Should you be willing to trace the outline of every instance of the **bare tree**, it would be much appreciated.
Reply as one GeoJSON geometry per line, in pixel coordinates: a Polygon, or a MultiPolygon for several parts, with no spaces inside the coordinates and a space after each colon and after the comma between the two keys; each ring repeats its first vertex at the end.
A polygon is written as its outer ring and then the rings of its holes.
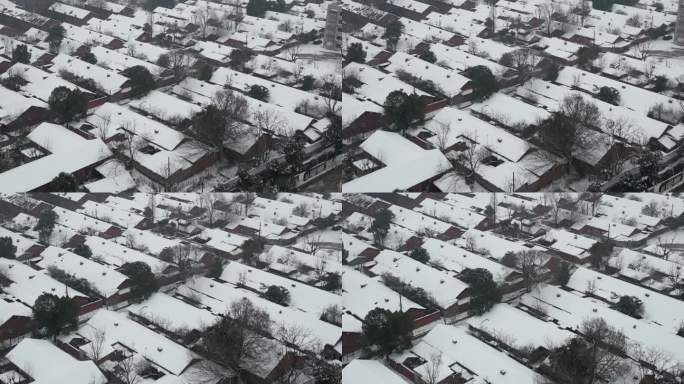
{"type": "Polygon", "coordinates": [[[636,364],[641,379],[645,379],[649,377],[657,378],[666,373],[679,370],[679,364],[669,353],[657,347],[645,347],[640,344],[635,342],[628,348],[628,354],[640,364],[636,364]]]}
{"type": "Polygon", "coordinates": [[[316,257],[316,253],[320,250],[321,246],[322,234],[321,232],[314,232],[316,233],[307,234],[304,240],[305,251],[311,255],[316,257]]]}
{"type": "Polygon", "coordinates": [[[558,5],[555,1],[551,0],[546,1],[537,5],[538,13],[538,17],[543,20],[546,28],[546,35],[551,36],[552,25],[554,21],[554,17],[558,11],[558,5]]]}
{"type": "Polygon", "coordinates": [[[121,361],[114,367],[113,372],[114,376],[124,384],[138,384],[142,382],[143,378],[141,374],[150,364],[145,360],[136,360],[135,355],[126,358],[121,361]]]}
{"type": "Polygon", "coordinates": [[[219,198],[219,194],[213,193],[202,193],[200,196],[200,206],[206,210],[207,217],[209,221],[209,225],[213,227],[216,210],[215,205],[219,198]]]}
{"type": "Polygon", "coordinates": [[[443,360],[441,351],[430,355],[429,359],[426,363],[425,372],[425,378],[426,384],[437,384],[439,383],[442,361],[443,360]]]}
{"type": "Polygon", "coordinates": [[[103,329],[95,329],[95,330],[88,346],[88,350],[90,353],[90,358],[98,365],[100,360],[103,356],[102,355],[106,340],[106,331],[103,329]]]}
{"type": "Polygon", "coordinates": [[[342,96],[342,89],[340,83],[339,85],[331,75],[324,82],[321,91],[321,95],[325,98],[325,102],[326,110],[327,115],[337,115],[341,108],[342,96]]]}
{"type": "Polygon", "coordinates": [[[543,270],[546,260],[549,258],[541,252],[536,250],[525,250],[515,255],[517,256],[518,264],[522,272],[523,277],[527,290],[530,291],[536,286],[544,280],[543,270]]]}
{"type": "Polygon", "coordinates": [[[244,208],[244,214],[245,216],[249,215],[250,208],[254,205],[255,200],[257,197],[255,193],[245,192],[247,193],[241,193],[234,196],[233,201],[242,204],[244,208]]]}
{"type": "Polygon", "coordinates": [[[300,55],[301,49],[300,45],[296,44],[298,45],[293,45],[287,48],[285,51],[286,56],[288,60],[292,62],[296,62],[299,59],[300,55]]]}
{"type": "Polygon", "coordinates": [[[216,16],[209,8],[208,3],[203,6],[196,7],[192,17],[193,23],[198,26],[201,37],[202,40],[206,40],[207,35],[207,31],[213,20],[215,20],[216,16]]]}
{"type": "Polygon", "coordinates": [[[578,3],[576,9],[575,7],[575,12],[580,16],[580,20],[579,27],[582,28],[584,27],[584,23],[585,19],[590,13],[593,7],[592,8],[592,4],[590,1],[582,0],[578,0],[578,3]]]}
{"type": "Polygon", "coordinates": [[[633,46],[633,51],[636,57],[643,61],[647,60],[651,53],[651,49],[653,44],[653,40],[649,39],[644,40],[635,42],[633,46]]]}
{"type": "Polygon", "coordinates": [[[591,363],[589,375],[589,384],[592,384],[600,378],[604,380],[620,376],[628,371],[629,367],[620,355],[625,352],[627,345],[627,340],[625,335],[619,330],[608,325],[604,319],[600,318],[593,318],[582,323],[580,330],[589,346],[588,350],[591,363]]]}
{"type": "Polygon", "coordinates": [[[98,138],[105,142],[109,138],[111,125],[112,123],[112,118],[111,114],[106,114],[104,115],[97,115],[98,118],[95,129],[98,138]]]}
{"type": "Polygon", "coordinates": [[[173,50],[168,54],[169,60],[169,66],[172,70],[175,78],[179,80],[184,79],[188,74],[192,59],[187,53],[180,50],[173,50]]]}
{"type": "MultiPolygon", "coordinates": [[[[201,343],[203,349],[214,361],[223,366],[242,374],[246,362],[260,358],[273,346],[268,337],[271,333],[272,323],[267,312],[253,305],[250,300],[244,298],[232,303],[224,318],[218,323],[209,329],[204,336],[201,343]]],[[[219,373],[207,370],[206,375],[219,373]]],[[[223,377],[223,372],[220,373],[219,379],[223,377]]]]}
{"type": "Polygon", "coordinates": [[[436,144],[438,148],[441,152],[445,152],[449,143],[450,134],[451,128],[449,123],[438,122],[438,126],[434,131],[436,144]]]}
{"type": "Polygon", "coordinates": [[[461,170],[465,170],[467,173],[466,178],[471,182],[477,173],[484,159],[489,155],[489,151],[485,148],[478,145],[478,138],[476,133],[469,131],[462,136],[468,139],[465,149],[457,153],[452,159],[461,170]]]}
{"type": "Polygon", "coordinates": [[[537,60],[537,55],[530,48],[520,48],[503,55],[501,61],[506,65],[512,67],[517,70],[519,82],[524,83],[530,78],[532,70],[537,60]]]}
{"type": "Polygon", "coordinates": [[[665,240],[664,242],[661,236],[657,241],[658,242],[658,246],[656,247],[656,251],[658,255],[659,256],[668,261],[673,251],[673,247],[675,239],[673,236],[669,241],[665,240]]]}
{"type": "Polygon", "coordinates": [[[219,156],[223,157],[223,150],[224,142],[236,140],[242,132],[240,128],[248,113],[248,105],[246,99],[239,94],[228,89],[224,90],[216,94],[211,104],[204,110],[196,115],[193,122],[192,131],[199,142],[198,144],[203,150],[206,146],[216,149],[219,156]]]}

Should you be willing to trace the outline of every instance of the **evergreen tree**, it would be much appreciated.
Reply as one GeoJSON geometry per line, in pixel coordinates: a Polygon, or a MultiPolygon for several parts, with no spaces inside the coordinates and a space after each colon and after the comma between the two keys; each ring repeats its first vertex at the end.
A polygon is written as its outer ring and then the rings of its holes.
{"type": "Polygon", "coordinates": [[[13,243],[12,238],[8,237],[0,237],[0,258],[15,259],[16,255],[17,247],[13,243]]]}
{"type": "Polygon", "coordinates": [[[31,56],[26,45],[22,44],[17,46],[16,46],[12,52],[12,61],[26,64],[30,64],[30,62],[31,56]]]}

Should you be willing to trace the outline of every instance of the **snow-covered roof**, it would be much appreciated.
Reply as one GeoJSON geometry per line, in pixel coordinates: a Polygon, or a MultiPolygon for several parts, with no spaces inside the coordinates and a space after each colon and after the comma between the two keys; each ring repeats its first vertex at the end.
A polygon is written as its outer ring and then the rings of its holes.
{"type": "Polygon", "coordinates": [[[463,87],[470,82],[470,79],[460,74],[455,70],[451,70],[435,64],[430,63],[421,59],[403,52],[397,52],[388,58],[389,64],[385,68],[392,72],[405,71],[423,80],[427,80],[431,81],[448,97],[453,97],[463,93],[463,87]]]}
{"type": "Polygon", "coordinates": [[[128,228],[122,235],[122,236],[115,239],[116,242],[128,245],[131,241],[138,246],[142,246],[146,248],[148,252],[154,255],[159,255],[164,248],[175,247],[181,244],[181,240],[174,238],[173,239],[167,238],[148,230],[141,230],[133,228],[128,228]]]}
{"type": "Polygon", "coordinates": [[[431,238],[427,238],[421,246],[430,254],[430,259],[438,263],[447,269],[459,273],[466,269],[484,268],[491,273],[495,281],[502,282],[510,275],[515,272],[515,270],[487,258],[441,240],[431,238]]]}
{"type": "Polygon", "coordinates": [[[92,200],[87,200],[81,207],[76,210],[77,211],[99,219],[103,221],[110,222],[124,228],[133,227],[137,225],[144,220],[144,216],[104,204],[96,202],[92,200]]]}
{"type": "Polygon", "coordinates": [[[136,135],[157,145],[167,150],[172,150],[178,146],[182,141],[186,139],[185,135],[161,123],[139,114],[126,107],[116,104],[108,102],[99,107],[94,110],[92,115],[87,118],[87,121],[96,127],[96,131],[101,131],[105,137],[109,138],[120,132],[120,130],[128,130],[136,135]]]}
{"type": "Polygon", "coordinates": [[[212,313],[219,316],[225,314],[233,303],[245,299],[249,300],[257,307],[267,312],[274,323],[272,329],[276,329],[281,326],[287,329],[294,327],[304,327],[324,345],[335,345],[341,336],[341,329],[338,327],[319,319],[319,314],[305,312],[295,308],[285,307],[267,300],[248,290],[238,288],[231,284],[222,283],[203,277],[198,277],[180,287],[178,291],[181,295],[190,295],[196,298],[212,313]]]}
{"type": "Polygon", "coordinates": [[[225,67],[220,67],[214,73],[210,81],[215,84],[222,85],[226,85],[246,93],[252,85],[260,85],[269,89],[269,98],[268,102],[293,110],[303,101],[308,101],[313,106],[321,108],[325,108],[326,101],[325,97],[280,84],[261,78],[233,70],[225,67]]]}
{"type": "Polygon", "coordinates": [[[406,384],[405,380],[391,369],[384,365],[378,360],[370,360],[354,359],[342,370],[342,384],[355,384],[364,382],[390,384],[406,384]]]}
{"type": "Polygon", "coordinates": [[[18,46],[22,45],[26,47],[29,55],[29,62],[33,63],[44,55],[48,53],[48,51],[31,44],[29,44],[23,41],[17,40],[7,36],[0,36],[0,52],[2,52],[8,57],[12,57],[14,51],[18,46]]]}
{"type": "Polygon", "coordinates": [[[65,39],[73,40],[78,43],[94,46],[101,45],[107,45],[116,39],[115,38],[83,27],[67,23],[62,23],[62,26],[65,30],[65,39]]]}
{"type": "Polygon", "coordinates": [[[473,246],[476,250],[487,253],[490,256],[498,260],[500,260],[506,253],[511,252],[515,253],[532,249],[519,242],[515,242],[496,235],[490,232],[482,231],[472,228],[463,234],[460,238],[456,240],[456,244],[463,247],[473,246]]]}
{"type": "MultiPolygon", "coordinates": [[[[438,382],[457,372],[467,379],[475,375],[475,381],[480,380],[493,384],[506,384],[510,383],[533,384],[540,380],[539,375],[529,368],[525,366],[506,354],[469,334],[464,327],[459,327],[442,324],[438,324],[409,351],[399,356],[394,355],[392,359],[397,360],[403,357],[409,357],[412,353],[420,356],[428,362],[433,355],[441,352],[442,361],[437,370],[438,382]]],[[[413,369],[423,377],[427,377],[427,363],[413,369]]]]}
{"type": "Polygon", "coordinates": [[[40,245],[29,238],[25,237],[20,234],[9,230],[3,227],[0,227],[0,237],[8,237],[12,240],[12,244],[17,248],[16,255],[19,256],[23,254],[28,251],[32,247],[40,245]]]}
{"type": "MultiPolygon", "coordinates": [[[[684,339],[675,336],[678,326],[674,327],[669,324],[660,324],[642,319],[637,319],[610,308],[604,303],[599,300],[583,296],[575,292],[568,292],[556,286],[546,285],[532,291],[521,298],[522,303],[532,308],[541,308],[547,316],[557,321],[559,326],[579,330],[583,321],[595,318],[604,319],[609,325],[622,331],[631,341],[639,343],[643,348],[664,351],[677,361],[684,359],[684,339]]],[[[662,307],[661,312],[671,311],[675,315],[676,308],[672,307],[662,307]]],[[[658,295],[652,291],[650,295],[658,295]]],[[[640,299],[644,299],[643,294],[640,299]]]]}
{"type": "Polygon", "coordinates": [[[154,90],[145,96],[131,101],[128,105],[146,112],[164,121],[173,121],[177,119],[191,119],[197,113],[201,111],[201,107],[183,100],[158,90],[154,90]]]}
{"type": "Polygon", "coordinates": [[[364,113],[367,112],[371,112],[381,114],[384,112],[383,108],[379,105],[372,102],[358,99],[352,95],[345,93],[343,93],[342,125],[346,127],[352,123],[364,113]]]}
{"type": "Polygon", "coordinates": [[[32,268],[15,260],[0,258],[0,267],[5,268],[8,278],[14,282],[3,289],[4,291],[20,300],[24,303],[32,307],[39,296],[46,293],[52,294],[60,297],[65,296],[74,297],[79,296],[84,298],[88,296],[73,289],[47,275],[45,271],[39,271],[32,268]]]}
{"type": "Polygon", "coordinates": [[[349,311],[360,319],[364,319],[368,312],[376,308],[382,308],[393,312],[402,309],[405,311],[412,309],[424,310],[425,308],[405,297],[387,287],[376,278],[371,278],[356,270],[348,269],[342,276],[342,282],[344,289],[342,300],[345,311],[349,311]]]}
{"type": "Polygon", "coordinates": [[[564,329],[553,323],[541,320],[507,303],[502,303],[496,305],[486,313],[480,316],[472,317],[467,320],[467,324],[473,327],[488,333],[505,341],[510,339],[509,346],[515,348],[523,348],[527,346],[542,347],[550,348],[549,347],[561,345],[576,335],[572,332],[564,329]]]}
{"type": "Polygon", "coordinates": [[[244,242],[248,240],[247,237],[232,233],[216,228],[205,228],[201,235],[202,238],[208,239],[205,246],[217,249],[224,252],[229,253],[234,252],[239,249],[244,242]]]}
{"type": "Polygon", "coordinates": [[[7,359],[32,377],[34,384],[58,384],[62,383],[83,384],[105,384],[108,380],[92,361],[80,361],[65,352],[47,340],[25,338],[6,355],[7,359]]]}
{"type": "Polygon", "coordinates": [[[418,212],[414,210],[395,205],[392,205],[387,208],[394,214],[392,221],[396,224],[407,228],[419,233],[433,233],[435,236],[444,233],[450,229],[452,225],[440,219],[418,212]]]}
{"type": "Polygon", "coordinates": [[[127,280],[126,276],[119,272],[114,270],[108,266],[78,255],[67,250],[51,246],[44,250],[41,254],[42,260],[37,264],[42,268],[54,267],[59,269],[78,278],[84,279],[90,283],[93,288],[106,297],[112,296],[117,293],[123,283],[127,280]]]}
{"type": "MultiPolygon", "coordinates": [[[[107,35],[112,36],[124,41],[135,40],[144,34],[144,30],[138,26],[135,25],[124,19],[116,19],[112,18],[105,20],[98,18],[90,18],[85,27],[93,31],[107,35]]],[[[93,47],[93,49],[100,48],[101,46],[93,47]]],[[[98,58],[98,62],[100,59],[100,55],[96,55],[98,58]]]]}
{"type": "Polygon", "coordinates": [[[122,90],[124,86],[128,81],[128,78],[116,72],[65,54],[58,54],[52,61],[53,65],[50,69],[54,72],[67,71],[87,79],[92,79],[102,91],[110,95],[114,94],[122,90]]]}
{"type": "Polygon", "coordinates": [[[60,125],[44,122],[43,122],[31,131],[27,138],[52,153],[59,153],[70,152],[87,141],[81,136],[71,131],[60,125]]]}
{"type": "Polygon", "coordinates": [[[486,217],[476,212],[461,205],[451,204],[431,198],[427,198],[420,202],[419,206],[414,208],[415,210],[434,217],[439,217],[442,221],[446,221],[454,224],[462,228],[469,229],[477,226],[484,221],[486,217]]]}
{"type": "Polygon", "coordinates": [[[485,66],[496,76],[502,76],[511,69],[504,66],[494,61],[481,57],[461,49],[464,48],[456,48],[439,43],[440,44],[431,44],[430,49],[435,55],[437,62],[455,70],[462,71],[470,67],[479,66],[485,66]]]}
{"type": "Polygon", "coordinates": [[[618,254],[612,257],[608,261],[608,265],[619,270],[620,275],[640,282],[653,288],[660,289],[665,288],[669,285],[669,281],[662,282],[656,281],[650,281],[655,275],[660,274],[671,277],[679,274],[683,266],[673,261],[625,248],[618,254]]]}
{"type": "Polygon", "coordinates": [[[220,279],[235,284],[240,283],[255,290],[264,292],[271,285],[281,286],[285,288],[289,291],[291,300],[289,306],[308,312],[315,315],[319,315],[327,308],[333,305],[341,306],[341,297],[333,293],[283,277],[252,267],[236,262],[231,262],[225,266],[220,279]]]}
{"type": "Polygon", "coordinates": [[[174,297],[162,292],[156,292],[143,302],[127,307],[127,311],[162,326],[166,329],[172,332],[194,330],[202,331],[211,326],[220,319],[219,314],[213,314],[203,309],[198,308],[174,297]]]}
{"type": "Polygon", "coordinates": [[[544,239],[547,241],[553,241],[549,248],[551,248],[576,257],[580,259],[585,259],[590,256],[589,249],[598,241],[563,229],[551,229],[545,234],[544,239]]]}
{"type": "Polygon", "coordinates": [[[129,68],[136,66],[140,66],[144,67],[154,76],[159,76],[164,70],[163,68],[157,65],[141,59],[119,51],[111,50],[101,46],[96,46],[91,49],[91,53],[93,53],[97,59],[97,65],[117,72],[121,72],[129,68]]]}
{"type": "Polygon", "coordinates": [[[369,100],[379,105],[383,105],[387,96],[392,92],[396,90],[400,90],[408,94],[416,94],[420,96],[430,96],[429,94],[414,87],[398,79],[394,74],[383,72],[373,67],[353,62],[344,67],[347,73],[353,73],[363,84],[355,89],[355,93],[363,96],[369,100]]]}
{"type": "Polygon", "coordinates": [[[91,92],[80,88],[74,84],[62,79],[58,74],[47,72],[36,67],[21,63],[15,63],[12,67],[5,72],[0,77],[4,79],[8,77],[15,72],[20,74],[28,83],[22,86],[20,93],[24,95],[34,97],[42,101],[47,103],[52,92],[56,88],[62,86],[71,89],[79,89],[84,92],[90,94],[91,92]]]}
{"type": "Polygon", "coordinates": [[[501,92],[497,92],[485,100],[481,102],[474,104],[469,108],[499,122],[509,127],[515,127],[521,123],[524,127],[531,125],[537,125],[540,121],[549,117],[550,113],[543,109],[527,103],[501,92]]]}
{"type": "Polygon", "coordinates": [[[365,151],[377,159],[383,162],[386,166],[374,172],[345,183],[342,188],[344,192],[389,192],[408,189],[442,173],[451,167],[449,161],[438,149],[426,150],[422,148],[396,133],[384,131],[376,131],[359,146],[365,151]]]}
{"type": "MultiPolygon", "coordinates": [[[[478,20],[477,14],[468,10],[460,8],[451,8],[448,14],[433,12],[427,15],[425,22],[434,27],[426,32],[425,36],[435,35],[438,40],[445,41],[450,39],[455,33],[467,37],[475,37],[487,29],[486,25],[478,20]],[[437,28],[447,28],[454,32],[447,32],[437,28]],[[432,30],[436,30],[441,32],[433,32],[432,30]]],[[[422,35],[413,33],[420,30],[414,24],[412,34],[419,37],[422,35]]]]}
{"type": "Polygon", "coordinates": [[[459,301],[458,296],[462,294],[468,288],[467,284],[445,272],[424,264],[400,253],[389,250],[383,250],[373,259],[377,264],[370,269],[373,274],[380,275],[387,273],[399,278],[404,282],[414,287],[422,288],[435,299],[438,305],[443,308],[447,308],[459,301]]]}
{"type": "Polygon", "coordinates": [[[9,297],[5,297],[5,295],[0,297],[0,326],[4,325],[8,320],[15,316],[19,316],[28,318],[32,318],[32,309],[24,304],[13,300],[9,297]]]}
{"type": "Polygon", "coordinates": [[[50,11],[74,18],[82,20],[90,16],[90,11],[67,4],[58,2],[52,4],[49,8],[50,11]]]}
{"type": "Polygon", "coordinates": [[[127,263],[131,263],[140,261],[149,265],[155,274],[161,274],[170,264],[147,254],[106,239],[95,236],[87,236],[84,243],[89,246],[93,254],[108,264],[119,267],[127,263]]]}
{"type": "MultiPolygon", "coordinates": [[[[513,162],[519,161],[531,148],[527,142],[501,128],[495,126],[474,116],[467,111],[449,107],[440,110],[434,117],[425,124],[425,128],[436,133],[441,132],[442,128],[447,126],[446,147],[450,146],[464,140],[464,137],[481,145],[513,162]]],[[[437,146],[439,134],[437,134],[427,140],[437,146]]]]}
{"type": "Polygon", "coordinates": [[[95,232],[96,233],[101,233],[105,232],[112,227],[112,224],[75,211],[56,206],[52,210],[57,214],[56,223],[66,226],[80,232],[87,233],[95,232]]]}
{"type": "MultiPolygon", "coordinates": [[[[116,343],[120,343],[133,350],[152,362],[175,375],[181,374],[191,363],[196,357],[192,351],[180,345],[160,334],[128,318],[123,314],[104,309],[100,309],[76,332],[89,340],[95,340],[96,333],[105,334],[101,352],[103,356],[113,352],[116,343]]],[[[90,354],[89,344],[80,347],[86,354],[90,354]]]]}
{"type": "MultiPolygon", "coordinates": [[[[591,97],[582,92],[571,89],[570,85],[565,86],[556,84],[539,79],[532,79],[516,90],[517,95],[533,101],[539,105],[544,106],[550,111],[558,111],[561,103],[566,97],[578,95],[586,101],[596,105],[602,114],[604,121],[596,123],[596,128],[605,128],[609,126],[608,121],[621,121],[628,125],[622,131],[616,133],[624,139],[633,142],[640,142],[648,138],[659,138],[668,128],[668,124],[648,117],[643,111],[635,110],[627,106],[616,106],[591,97]]],[[[606,133],[612,133],[609,129],[606,133]]]]}
{"type": "Polygon", "coordinates": [[[630,283],[592,270],[580,266],[572,275],[567,286],[579,292],[584,292],[590,289],[596,296],[613,303],[618,301],[622,295],[634,296],[642,301],[644,310],[643,321],[659,325],[668,330],[675,330],[684,320],[684,302],[676,299],[630,283]]]}
{"type": "Polygon", "coordinates": [[[40,100],[6,88],[4,87],[0,87],[0,123],[6,124],[11,122],[32,107],[38,107],[47,109],[47,104],[40,100]]]}
{"type": "Polygon", "coordinates": [[[643,114],[647,114],[652,106],[659,103],[664,105],[665,107],[678,106],[678,102],[672,98],[662,94],[653,92],[648,90],[605,77],[573,67],[566,66],[560,71],[556,82],[569,87],[575,86],[585,91],[592,93],[597,92],[599,87],[606,86],[617,89],[620,93],[620,105],[630,108],[643,114]]]}
{"type": "Polygon", "coordinates": [[[620,241],[621,240],[628,240],[632,238],[636,238],[643,237],[644,233],[639,233],[639,231],[636,227],[619,222],[615,222],[609,218],[604,216],[602,217],[592,217],[587,220],[580,220],[572,226],[574,229],[580,229],[587,225],[604,231],[606,236],[612,239],[620,241]]]}
{"type": "Polygon", "coordinates": [[[0,174],[0,191],[5,192],[26,192],[31,191],[47,184],[53,180],[60,172],[73,173],[106,159],[111,156],[111,152],[107,146],[99,139],[85,141],[80,145],[71,148],[71,151],[52,154],[22,165],[0,174]],[[74,153],[78,153],[78,156],[73,156],[74,153]]]}

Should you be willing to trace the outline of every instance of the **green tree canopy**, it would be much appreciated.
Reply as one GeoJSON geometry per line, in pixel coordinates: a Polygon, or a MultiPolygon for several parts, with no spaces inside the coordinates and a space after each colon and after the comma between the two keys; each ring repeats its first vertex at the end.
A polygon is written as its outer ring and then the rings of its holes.
{"type": "Polygon", "coordinates": [[[31,55],[30,54],[26,45],[22,44],[16,46],[12,52],[12,61],[26,64],[30,64],[31,55]]]}
{"type": "Polygon", "coordinates": [[[83,243],[76,246],[73,251],[74,253],[86,258],[88,258],[92,257],[92,250],[87,244],[83,243]]]}
{"type": "Polygon", "coordinates": [[[473,89],[472,95],[473,99],[478,101],[485,100],[499,89],[497,81],[489,68],[485,66],[480,65],[471,67],[464,70],[462,74],[471,80],[473,89]]]}
{"type": "Polygon", "coordinates": [[[255,84],[256,85],[252,85],[247,93],[247,95],[253,98],[263,101],[268,101],[270,93],[269,89],[264,86],[255,84]]]}
{"type": "Polygon", "coordinates": [[[45,328],[48,336],[55,338],[67,327],[75,327],[78,323],[79,306],[72,298],[66,297],[59,297],[55,295],[46,293],[39,296],[35,301],[33,307],[33,316],[37,326],[42,329],[45,328]]]}
{"type": "Polygon", "coordinates": [[[146,95],[156,87],[156,81],[154,77],[147,68],[141,65],[137,65],[126,69],[122,72],[124,76],[128,77],[130,81],[130,86],[131,90],[129,94],[133,98],[139,98],[146,95]]]}
{"type": "Polygon", "coordinates": [[[493,279],[492,275],[488,270],[481,268],[467,269],[461,272],[460,280],[469,284],[471,291],[471,295],[469,312],[474,315],[480,315],[486,312],[490,309],[497,303],[501,301],[501,294],[496,283],[493,279]]]}
{"type": "Polygon", "coordinates": [[[394,124],[396,129],[404,133],[409,126],[414,121],[424,119],[425,114],[424,109],[424,104],[418,95],[414,93],[409,95],[400,90],[396,90],[389,93],[384,102],[384,110],[385,114],[394,124]]]}
{"type": "Polygon", "coordinates": [[[264,297],[270,301],[285,306],[289,305],[290,299],[290,294],[288,290],[284,287],[275,285],[270,285],[264,294],[264,297]]]}
{"type": "Polygon", "coordinates": [[[401,35],[403,32],[405,27],[401,21],[396,20],[391,22],[385,27],[385,31],[382,37],[385,39],[388,49],[392,50],[396,49],[397,44],[401,35]]]}
{"type": "Polygon", "coordinates": [[[258,17],[263,18],[266,12],[269,8],[268,2],[265,0],[249,0],[246,9],[246,13],[250,16],[258,17]]]}
{"type": "Polygon", "coordinates": [[[376,242],[382,244],[387,235],[388,235],[392,219],[394,218],[394,215],[389,209],[385,208],[376,213],[373,221],[371,225],[370,230],[373,234],[374,238],[376,242]]]}
{"type": "Polygon", "coordinates": [[[69,123],[79,116],[84,115],[87,111],[87,104],[88,100],[86,94],[77,89],[72,90],[64,86],[60,86],[53,89],[48,100],[49,109],[61,118],[61,121],[68,125],[69,123]]]}
{"type": "Polygon", "coordinates": [[[12,237],[0,237],[0,258],[15,259],[16,255],[17,247],[13,243],[12,237]]]}
{"type": "Polygon", "coordinates": [[[130,287],[129,301],[134,302],[142,302],[159,289],[159,285],[158,280],[147,263],[137,261],[139,262],[126,263],[120,268],[120,272],[129,277],[131,288],[130,287]]]}
{"type": "Polygon", "coordinates": [[[47,243],[54,229],[58,216],[53,210],[47,209],[39,213],[38,221],[34,229],[38,231],[40,237],[40,241],[47,243]]]}
{"type": "Polygon", "coordinates": [[[426,263],[430,260],[430,256],[428,252],[425,248],[421,247],[420,247],[413,250],[409,253],[409,257],[410,257],[422,263],[426,263]]]}
{"type": "Polygon", "coordinates": [[[394,351],[403,350],[411,346],[412,333],[414,327],[413,323],[407,314],[398,311],[394,312],[381,308],[375,308],[367,313],[363,321],[362,330],[365,343],[369,346],[377,346],[380,352],[386,357],[394,351]]]}
{"type": "Polygon", "coordinates": [[[57,192],[76,192],[80,190],[80,184],[74,175],[70,173],[60,172],[50,183],[50,190],[57,192]]]}
{"type": "Polygon", "coordinates": [[[362,44],[358,42],[350,43],[347,49],[346,60],[352,62],[365,63],[367,53],[364,49],[362,44]]]}

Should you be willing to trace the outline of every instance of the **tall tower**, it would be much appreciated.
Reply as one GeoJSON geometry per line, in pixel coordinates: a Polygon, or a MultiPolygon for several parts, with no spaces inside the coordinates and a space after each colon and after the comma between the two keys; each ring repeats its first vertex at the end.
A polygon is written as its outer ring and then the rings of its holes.
{"type": "Polygon", "coordinates": [[[674,42],[679,45],[684,45],[684,0],[679,0],[678,10],[676,24],[675,29],[675,33],[674,42]]]}
{"type": "Polygon", "coordinates": [[[341,14],[342,8],[340,2],[333,2],[328,5],[326,17],[326,24],[324,34],[324,45],[327,49],[336,50],[340,49],[342,45],[342,40],[341,27],[342,19],[341,14]]]}

